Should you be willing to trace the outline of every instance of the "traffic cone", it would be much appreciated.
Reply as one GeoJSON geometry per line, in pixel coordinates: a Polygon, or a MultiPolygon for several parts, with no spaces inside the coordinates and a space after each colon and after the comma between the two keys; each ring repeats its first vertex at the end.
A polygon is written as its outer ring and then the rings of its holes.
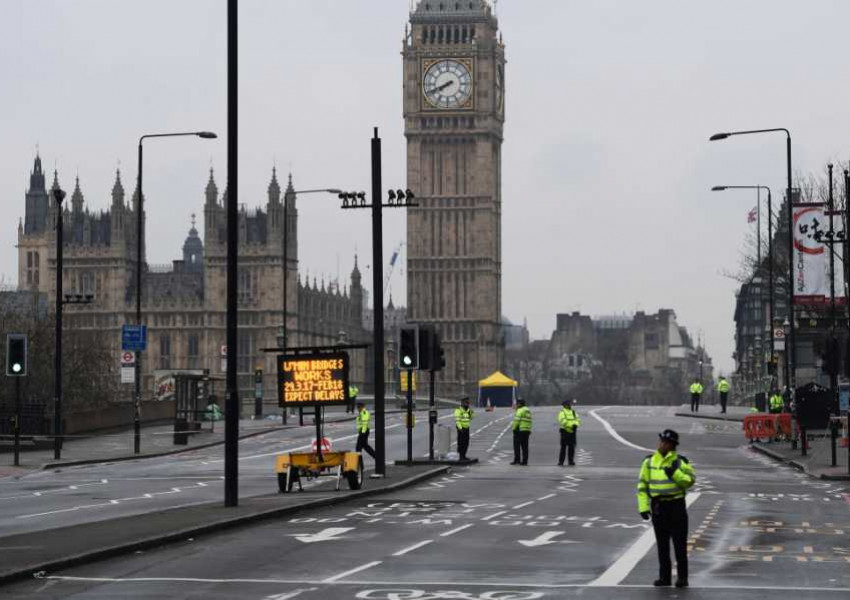
{"type": "Polygon", "coordinates": [[[487,405],[485,410],[488,412],[492,412],[493,411],[493,407],[490,399],[488,397],[487,401],[487,405]]]}

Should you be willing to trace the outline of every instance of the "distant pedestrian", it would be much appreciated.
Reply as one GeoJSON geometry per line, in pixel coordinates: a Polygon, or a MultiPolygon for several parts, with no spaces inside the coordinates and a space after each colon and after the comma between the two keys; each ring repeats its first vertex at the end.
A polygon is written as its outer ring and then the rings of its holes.
{"type": "Polygon", "coordinates": [[[355,413],[355,406],[359,392],[359,388],[355,385],[349,385],[349,396],[348,401],[346,405],[346,413],[355,413]]]}
{"type": "Polygon", "coordinates": [[[512,424],[512,428],[514,433],[514,461],[510,464],[515,465],[527,465],[529,456],[529,443],[532,427],[532,415],[530,410],[523,399],[517,399],[517,406],[512,424]]]}
{"type": "Polygon", "coordinates": [[[356,451],[360,452],[364,450],[375,460],[376,456],[374,451],[368,442],[370,430],[370,414],[362,401],[357,403],[358,414],[356,418],[357,431],[358,435],[356,445],[356,451]]]}
{"type": "Polygon", "coordinates": [[[468,397],[461,398],[461,406],[455,409],[454,414],[457,432],[457,448],[460,461],[466,461],[470,440],[470,427],[473,416],[473,410],[469,407],[470,402],[468,397]]]}
{"type": "Polygon", "coordinates": [[[690,385],[689,389],[691,396],[691,412],[698,412],[701,395],[704,389],[702,384],[699,379],[694,379],[692,384],[690,385]]]}
{"type": "Polygon", "coordinates": [[[774,414],[778,414],[784,412],[784,398],[780,393],[778,389],[774,388],[771,392],[769,398],[768,405],[769,413],[774,414]]]}
{"type": "Polygon", "coordinates": [[[716,388],[720,395],[721,413],[726,413],[727,408],[728,394],[730,389],[730,385],[724,376],[720,376],[716,388]]]}
{"type": "Polygon", "coordinates": [[[560,449],[558,463],[559,466],[564,466],[565,456],[568,460],[568,466],[575,466],[574,458],[575,453],[577,430],[581,424],[580,418],[572,407],[573,402],[566,400],[561,403],[563,407],[559,412],[557,416],[560,433],[560,449]]]}
{"type": "Polygon", "coordinates": [[[674,585],[678,588],[688,587],[688,560],[687,551],[688,517],[685,499],[687,490],[696,482],[696,472],[688,459],[675,453],[680,439],[676,431],[668,429],[661,432],[657,451],[644,459],[641,465],[637,493],[638,509],[643,520],[652,519],[659,561],[659,578],[653,582],[655,586],[670,586],[672,579],[672,565],[670,555],[670,543],[672,539],[677,565],[677,579],[674,585]]]}

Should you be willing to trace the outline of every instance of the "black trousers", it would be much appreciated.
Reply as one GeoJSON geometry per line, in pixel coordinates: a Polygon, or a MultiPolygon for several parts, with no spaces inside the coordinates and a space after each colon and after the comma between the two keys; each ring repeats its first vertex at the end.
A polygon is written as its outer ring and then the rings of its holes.
{"type": "Polygon", "coordinates": [[[514,431],[513,434],[514,458],[514,462],[526,465],[528,464],[530,431],[514,431]]]}
{"type": "Polygon", "coordinates": [[[457,428],[457,448],[460,459],[466,459],[470,441],[470,430],[467,428],[457,428]]]}
{"type": "Polygon", "coordinates": [[[721,411],[722,413],[726,413],[727,404],[728,398],[728,393],[726,392],[721,392],[720,395],[721,411]]]}
{"type": "Polygon", "coordinates": [[[565,455],[567,456],[569,465],[574,465],[574,460],[576,441],[576,431],[568,432],[564,429],[560,429],[560,449],[558,462],[560,466],[564,464],[565,455]]]}
{"type": "Polygon", "coordinates": [[[375,452],[368,442],[369,435],[369,431],[367,431],[358,433],[358,436],[356,444],[356,451],[360,452],[364,450],[374,459],[376,458],[375,452]]]}
{"type": "Polygon", "coordinates": [[[659,579],[665,582],[671,582],[672,567],[670,553],[670,542],[672,541],[677,564],[677,575],[680,580],[688,580],[688,565],[687,548],[688,518],[685,499],[666,501],[652,501],[652,520],[656,541],[659,563],[659,579]]]}
{"type": "Polygon", "coordinates": [[[696,393],[691,393],[691,412],[698,412],[699,408],[700,398],[700,394],[696,393]]]}

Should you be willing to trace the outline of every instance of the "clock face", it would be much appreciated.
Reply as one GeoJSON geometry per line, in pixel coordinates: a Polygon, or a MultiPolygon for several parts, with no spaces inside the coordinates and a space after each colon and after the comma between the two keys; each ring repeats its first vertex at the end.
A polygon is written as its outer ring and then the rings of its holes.
{"type": "Polygon", "coordinates": [[[472,76],[467,65],[459,61],[451,59],[437,61],[427,68],[423,80],[423,92],[426,99],[431,106],[441,109],[450,109],[465,108],[470,101],[472,92],[473,84],[472,76]]]}

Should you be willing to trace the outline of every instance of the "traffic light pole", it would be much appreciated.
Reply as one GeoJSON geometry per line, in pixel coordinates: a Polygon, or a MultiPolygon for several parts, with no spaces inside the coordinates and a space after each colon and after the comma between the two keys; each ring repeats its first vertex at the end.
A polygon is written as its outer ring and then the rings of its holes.
{"type": "Polygon", "coordinates": [[[435,407],[435,372],[432,368],[429,372],[429,411],[428,415],[429,425],[429,460],[434,461],[434,431],[437,415],[435,407]]]}
{"type": "Polygon", "coordinates": [[[412,466],[413,462],[412,435],[413,431],[413,382],[414,370],[410,369],[407,370],[408,382],[407,389],[406,418],[407,440],[406,438],[407,448],[407,463],[412,466]]]}
{"type": "Polygon", "coordinates": [[[20,376],[15,376],[15,402],[14,435],[14,466],[20,466],[20,431],[21,407],[20,376]]]}

